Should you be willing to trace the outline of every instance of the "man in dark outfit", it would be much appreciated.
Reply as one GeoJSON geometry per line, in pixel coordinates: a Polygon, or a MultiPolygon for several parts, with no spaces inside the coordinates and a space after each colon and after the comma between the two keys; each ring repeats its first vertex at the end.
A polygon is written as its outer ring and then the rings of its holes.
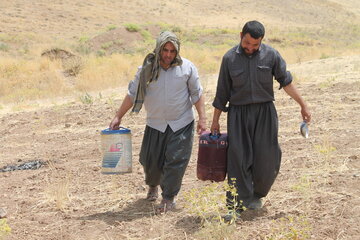
{"type": "Polygon", "coordinates": [[[259,209],[263,206],[261,199],[267,195],[279,171],[281,159],[281,151],[278,141],[278,119],[276,110],[274,105],[273,78],[277,80],[281,88],[301,106],[301,114],[304,121],[310,122],[311,114],[305,102],[292,83],[292,76],[286,69],[286,64],[278,51],[267,45],[262,43],[265,32],[264,26],[259,21],[250,21],[245,24],[240,35],[241,39],[240,44],[229,50],[223,57],[218,80],[216,95],[213,103],[214,109],[213,119],[211,127],[212,132],[220,132],[219,118],[222,112],[228,112],[227,125],[229,146],[228,151],[228,182],[236,188],[238,195],[235,203],[232,194],[227,191],[227,205],[229,210],[235,207],[236,213],[240,213],[244,207],[251,209],[259,209]]]}

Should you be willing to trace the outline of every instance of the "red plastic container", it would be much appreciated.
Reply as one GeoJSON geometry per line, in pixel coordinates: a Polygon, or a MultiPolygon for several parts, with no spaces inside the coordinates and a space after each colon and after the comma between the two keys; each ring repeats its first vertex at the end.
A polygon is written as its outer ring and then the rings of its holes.
{"type": "Polygon", "coordinates": [[[197,165],[197,175],[198,179],[203,180],[209,180],[217,182],[224,181],[226,177],[227,169],[227,148],[228,144],[227,135],[226,133],[215,135],[213,135],[209,131],[202,133],[199,139],[199,145],[197,165]]]}

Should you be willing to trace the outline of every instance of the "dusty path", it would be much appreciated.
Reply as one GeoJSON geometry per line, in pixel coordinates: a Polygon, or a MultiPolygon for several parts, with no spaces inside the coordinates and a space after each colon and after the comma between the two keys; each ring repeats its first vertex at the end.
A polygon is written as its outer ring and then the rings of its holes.
{"type": "MultiPolygon", "coordinates": [[[[154,216],[152,205],[143,200],[145,193],[142,169],[137,161],[144,125],[143,114],[125,118],[123,125],[131,128],[133,135],[133,173],[119,176],[108,176],[100,174],[100,131],[107,126],[113,115],[115,106],[119,104],[119,98],[113,105],[105,98],[95,99],[92,105],[81,104],[77,101],[55,106],[20,112],[0,112],[0,168],[9,164],[17,165],[29,161],[39,160],[49,163],[39,169],[0,173],[0,207],[7,210],[7,221],[13,232],[7,239],[21,240],[38,239],[190,239],[209,239],[209,235],[202,235],[199,220],[186,209],[183,194],[191,189],[203,187],[208,184],[197,180],[195,175],[197,148],[195,143],[190,165],[186,173],[182,191],[178,199],[179,210],[163,216],[154,216]]],[[[280,140],[283,151],[283,160],[281,170],[273,189],[266,199],[264,210],[256,213],[249,212],[244,214],[231,239],[262,239],[272,236],[281,239],[297,234],[309,239],[356,239],[360,234],[358,226],[360,219],[360,166],[359,131],[360,107],[360,56],[349,58],[324,59],[290,66],[297,78],[299,89],[310,104],[313,112],[313,122],[310,127],[310,138],[306,140],[299,135],[298,128],[301,120],[298,105],[282,91],[276,91],[280,128],[280,140]]],[[[206,80],[207,110],[209,119],[212,112],[210,104],[214,91],[213,77],[206,80]]],[[[122,90],[117,97],[124,96],[122,90]]]]}

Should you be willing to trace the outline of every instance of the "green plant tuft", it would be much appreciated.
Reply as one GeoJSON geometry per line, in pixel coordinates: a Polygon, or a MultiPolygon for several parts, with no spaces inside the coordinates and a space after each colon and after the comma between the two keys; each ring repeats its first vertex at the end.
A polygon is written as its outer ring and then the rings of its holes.
{"type": "Polygon", "coordinates": [[[141,29],[142,28],[138,25],[133,23],[128,23],[124,25],[126,30],[130,32],[139,32],[141,29]]]}
{"type": "Polygon", "coordinates": [[[116,29],[117,27],[117,26],[112,24],[108,26],[107,26],[106,30],[109,31],[116,29]]]}
{"type": "Polygon", "coordinates": [[[5,219],[0,219],[0,240],[4,239],[5,237],[11,233],[11,229],[9,225],[7,224],[7,220],[5,219]]]}
{"type": "Polygon", "coordinates": [[[86,92],[85,95],[81,96],[80,95],[80,100],[83,104],[92,105],[94,103],[94,99],[90,94],[86,92]]]}
{"type": "Polygon", "coordinates": [[[6,44],[2,42],[0,42],[0,51],[8,51],[9,50],[9,46],[6,44]]]}

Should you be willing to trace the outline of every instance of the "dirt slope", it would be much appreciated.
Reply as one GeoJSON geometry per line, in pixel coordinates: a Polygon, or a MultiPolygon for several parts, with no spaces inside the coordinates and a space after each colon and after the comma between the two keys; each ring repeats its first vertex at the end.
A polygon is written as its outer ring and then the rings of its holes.
{"type": "Polygon", "coordinates": [[[232,27],[241,27],[246,20],[257,19],[265,23],[267,27],[276,26],[280,28],[288,28],[302,26],[316,27],[317,28],[340,24],[354,23],[359,20],[359,3],[355,0],[336,1],[332,0],[294,0],[290,2],[285,0],[255,1],[241,0],[243,1],[224,0],[220,3],[214,0],[181,1],[177,0],[166,2],[158,0],[151,1],[147,0],[121,0],[117,1],[99,0],[82,1],[78,0],[49,1],[45,0],[30,1],[22,0],[0,1],[0,33],[25,34],[29,41],[34,40],[34,36],[38,35],[47,41],[77,39],[84,35],[92,36],[104,30],[110,25],[121,25],[125,23],[162,22],[183,26],[232,27]]]}
{"type": "MultiPolygon", "coordinates": [[[[17,165],[28,161],[39,160],[50,163],[37,170],[16,171],[0,173],[0,207],[8,211],[8,222],[13,231],[8,240],[48,239],[209,239],[209,235],[203,238],[198,236],[202,229],[197,217],[189,213],[184,201],[183,194],[191,189],[203,187],[208,184],[197,180],[195,175],[197,148],[195,143],[191,162],[186,173],[182,190],[178,198],[178,211],[162,216],[154,216],[153,206],[144,200],[145,192],[142,169],[138,162],[138,153],[144,127],[143,114],[125,118],[123,125],[132,129],[133,137],[133,173],[117,176],[101,175],[100,130],[106,128],[114,113],[114,107],[120,102],[118,98],[114,104],[109,103],[106,95],[101,99],[96,98],[92,105],[84,105],[78,101],[21,112],[0,113],[0,140],[0,168],[8,164],[17,165]],[[52,198],[60,200],[68,194],[69,199],[64,201],[62,212],[58,209],[52,198]]],[[[273,189],[265,201],[264,211],[248,212],[242,216],[231,239],[263,239],[274,235],[283,240],[291,227],[304,239],[357,239],[360,234],[358,226],[360,219],[360,188],[360,157],[358,120],[360,116],[360,57],[338,58],[320,60],[289,66],[298,80],[297,85],[310,105],[313,113],[313,122],[310,127],[310,139],[303,139],[298,132],[300,117],[298,105],[282,91],[276,91],[280,128],[280,140],[283,151],[283,158],[281,170],[273,189]]],[[[215,76],[203,80],[206,89],[208,118],[212,112],[210,101],[214,93],[215,76]]],[[[125,93],[125,89],[118,89],[119,98],[125,93]]],[[[225,125],[225,115],[222,120],[225,125]]]]}

